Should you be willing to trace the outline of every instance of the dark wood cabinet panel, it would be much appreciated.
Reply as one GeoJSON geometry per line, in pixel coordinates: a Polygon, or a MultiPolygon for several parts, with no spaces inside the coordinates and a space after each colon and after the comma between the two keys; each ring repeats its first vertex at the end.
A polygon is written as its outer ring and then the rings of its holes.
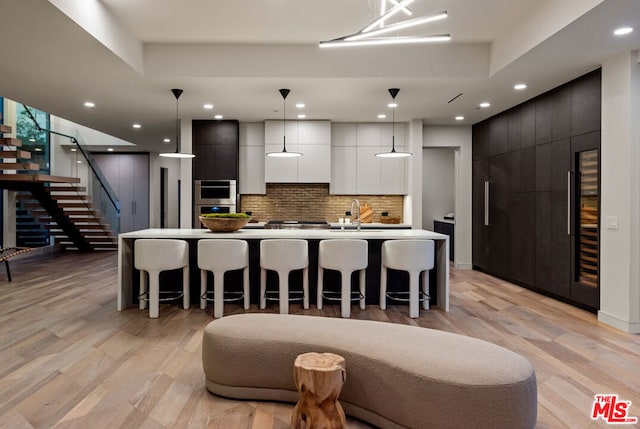
{"type": "MultiPolygon", "coordinates": [[[[598,290],[592,282],[588,290],[587,280],[593,277],[593,261],[583,256],[576,256],[576,231],[580,230],[580,237],[588,236],[586,229],[593,236],[591,223],[577,224],[579,219],[589,219],[595,205],[591,195],[580,200],[585,206],[580,208],[576,194],[576,167],[572,164],[578,157],[578,152],[600,147],[600,71],[582,77],[482,122],[480,127],[474,126],[473,141],[474,158],[473,169],[473,264],[489,273],[542,291],[586,308],[598,309],[598,290]],[[484,225],[484,181],[490,182],[489,213],[489,226],[484,225]],[[583,285],[574,278],[581,260],[592,264],[580,272],[583,285]]],[[[580,160],[589,169],[593,169],[594,154],[582,154],[580,160]]],[[[590,178],[584,192],[589,191],[594,183],[592,171],[590,178]]],[[[582,249],[591,249],[592,243],[583,244],[582,249]]]]}
{"type": "Polygon", "coordinates": [[[433,231],[439,233],[447,235],[449,238],[449,259],[452,263],[454,261],[455,249],[454,243],[455,233],[455,224],[450,222],[434,220],[433,225],[433,231]]]}
{"type": "Polygon", "coordinates": [[[535,227],[536,269],[536,287],[559,296],[569,297],[570,289],[570,264],[571,258],[570,237],[567,233],[567,200],[566,193],[558,192],[536,192],[535,227]]]}
{"type": "Polygon", "coordinates": [[[552,140],[551,128],[553,105],[553,100],[551,94],[548,93],[541,96],[535,100],[535,138],[536,144],[544,144],[552,140]]]}
{"type": "Polygon", "coordinates": [[[535,138],[535,102],[528,102],[520,107],[521,111],[521,146],[522,148],[534,146],[536,141],[535,138]]]}
{"type": "Polygon", "coordinates": [[[535,285],[536,266],[535,261],[536,255],[535,212],[536,192],[523,192],[521,193],[511,193],[509,201],[509,250],[508,277],[526,285],[533,286],[535,285]]]}
{"type": "Polygon", "coordinates": [[[508,129],[509,151],[516,151],[521,149],[522,145],[522,107],[516,107],[508,112],[508,129]]]}
{"type": "Polygon", "coordinates": [[[491,119],[489,126],[489,155],[492,156],[509,152],[509,118],[507,114],[501,114],[491,119]]]}
{"type": "Polygon", "coordinates": [[[489,250],[488,235],[488,231],[485,225],[485,181],[489,180],[489,159],[481,159],[473,161],[472,174],[472,262],[474,266],[484,270],[488,270],[488,254],[489,250]]]}
{"type": "Polygon", "coordinates": [[[234,120],[192,120],[192,126],[193,152],[195,156],[193,163],[193,178],[199,180],[238,180],[239,132],[239,122],[234,120]]]}
{"type": "Polygon", "coordinates": [[[558,89],[554,90],[551,96],[552,111],[551,122],[551,140],[557,140],[569,138],[571,133],[571,92],[570,87],[565,86],[558,89]]]}
{"type": "Polygon", "coordinates": [[[489,137],[488,122],[485,121],[474,125],[472,129],[472,139],[473,143],[472,148],[472,159],[475,160],[485,158],[489,155],[489,137]]]}
{"type": "Polygon", "coordinates": [[[571,149],[569,138],[541,145],[536,146],[536,165],[535,169],[536,183],[536,191],[557,191],[566,192],[567,186],[567,173],[571,168],[571,157],[570,153],[571,149]]]}
{"type": "Polygon", "coordinates": [[[238,176],[238,163],[237,159],[238,155],[238,147],[230,144],[215,145],[215,155],[214,162],[216,174],[217,175],[216,179],[229,180],[237,180],[238,176]]]}
{"type": "Polygon", "coordinates": [[[508,234],[509,214],[509,203],[511,183],[510,184],[511,172],[511,158],[510,153],[490,158],[490,165],[489,170],[490,174],[489,223],[488,231],[489,235],[489,270],[499,276],[505,277],[508,276],[509,240],[508,234]]]}
{"type": "Polygon", "coordinates": [[[601,72],[598,70],[581,78],[574,82],[571,88],[571,135],[576,136],[601,129],[601,72]]]}
{"type": "Polygon", "coordinates": [[[525,148],[511,153],[511,175],[512,173],[511,188],[511,192],[534,192],[536,189],[536,147],[525,148]]]}

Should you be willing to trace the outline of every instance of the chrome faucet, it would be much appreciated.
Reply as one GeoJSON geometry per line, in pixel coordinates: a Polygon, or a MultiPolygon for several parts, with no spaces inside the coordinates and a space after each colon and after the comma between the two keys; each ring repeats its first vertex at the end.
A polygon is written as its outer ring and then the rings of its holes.
{"type": "Polygon", "coordinates": [[[355,212],[357,216],[356,220],[357,222],[357,231],[360,231],[361,229],[360,207],[360,203],[358,199],[353,199],[351,203],[351,211],[352,217],[354,214],[354,203],[355,203],[357,211],[355,212]]]}

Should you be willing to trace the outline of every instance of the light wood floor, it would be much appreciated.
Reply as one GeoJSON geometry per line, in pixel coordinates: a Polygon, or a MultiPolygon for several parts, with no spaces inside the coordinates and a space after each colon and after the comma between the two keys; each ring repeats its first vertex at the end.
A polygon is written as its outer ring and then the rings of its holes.
{"type": "MultiPolygon", "coordinates": [[[[13,283],[7,283],[4,270],[0,270],[0,428],[211,428],[230,429],[237,428],[274,429],[288,427],[292,405],[228,400],[214,396],[205,390],[200,355],[202,330],[213,316],[196,308],[186,311],[176,306],[161,306],[160,319],[150,320],[145,312],[135,309],[116,312],[116,288],[117,266],[115,253],[93,253],[21,258],[12,262],[13,283]]],[[[374,305],[362,311],[353,305],[351,317],[416,325],[468,335],[497,343],[525,356],[534,364],[538,382],[538,428],[574,428],[607,427],[601,420],[595,423],[589,419],[594,394],[617,393],[624,400],[632,401],[631,415],[640,416],[640,336],[627,334],[599,325],[593,315],[481,273],[451,269],[451,312],[445,313],[438,310],[422,311],[420,319],[408,319],[406,306],[391,306],[384,312],[374,305]]],[[[339,316],[339,306],[328,305],[322,311],[293,308],[293,312],[334,317],[339,316]]],[[[367,428],[365,424],[350,419],[349,428],[367,428]]],[[[225,311],[235,313],[243,311],[237,306],[227,304],[225,311]]]]}

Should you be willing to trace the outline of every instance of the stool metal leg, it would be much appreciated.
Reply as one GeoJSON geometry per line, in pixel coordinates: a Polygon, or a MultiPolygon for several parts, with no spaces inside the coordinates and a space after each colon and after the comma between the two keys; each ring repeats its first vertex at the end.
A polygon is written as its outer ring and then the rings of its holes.
{"type": "Polygon", "coordinates": [[[380,300],[379,302],[380,308],[385,311],[387,306],[386,303],[387,277],[387,268],[384,266],[381,267],[380,286],[380,300]]]}
{"type": "Polygon", "coordinates": [[[359,283],[360,299],[359,301],[360,305],[360,309],[364,310],[365,308],[365,300],[366,294],[365,296],[366,286],[365,279],[366,271],[364,270],[360,270],[359,275],[359,283]]]}
{"type": "MultiPolygon", "coordinates": [[[[147,284],[147,274],[144,270],[140,270],[140,297],[141,297],[146,293],[148,285],[147,284]]],[[[145,299],[140,298],[139,301],[139,309],[143,310],[146,309],[147,304],[147,300],[145,299]]]]}
{"type": "Polygon", "coordinates": [[[159,272],[150,273],[149,274],[149,318],[159,318],[159,272]]]}
{"type": "Polygon", "coordinates": [[[201,271],[201,275],[200,286],[201,284],[200,293],[200,308],[204,310],[207,308],[207,301],[205,298],[207,290],[207,270],[199,270],[201,271]]]}
{"type": "Polygon", "coordinates": [[[288,303],[289,305],[289,279],[288,272],[282,272],[278,271],[279,289],[279,310],[280,314],[288,314],[289,312],[288,303]]]}
{"type": "Polygon", "coordinates": [[[224,273],[214,272],[214,317],[219,318],[223,317],[224,307],[224,273]]]}
{"type": "Polygon", "coordinates": [[[424,296],[423,303],[423,309],[425,310],[429,310],[429,270],[425,270],[427,271],[423,271],[422,275],[423,285],[423,292],[424,296]]]}
{"type": "Polygon", "coordinates": [[[261,270],[260,289],[260,309],[265,309],[266,307],[266,271],[263,267],[261,270]]]}
{"type": "Polygon", "coordinates": [[[190,279],[189,268],[188,266],[183,268],[183,309],[189,309],[190,307],[190,279]]]}
{"type": "Polygon", "coordinates": [[[5,264],[8,281],[9,282],[11,282],[12,281],[10,269],[9,264],[8,258],[4,260],[5,264]]]}
{"type": "Polygon", "coordinates": [[[324,270],[322,267],[318,267],[318,272],[317,293],[317,307],[320,311],[323,307],[323,276],[324,270]]]}
{"type": "Polygon", "coordinates": [[[419,285],[420,273],[412,272],[410,274],[410,299],[409,297],[410,317],[413,318],[419,318],[419,285]]]}
{"type": "Polygon", "coordinates": [[[341,272],[341,316],[344,318],[350,318],[350,308],[351,304],[350,300],[351,296],[351,276],[345,272],[341,272]]]}
{"type": "Polygon", "coordinates": [[[308,268],[304,268],[303,273],[303,308],[305,309],[309,309],[309,289],[308,272],[308,268]]]}
{"type": "Polygon", "coordinates": [[[244,309],[247,310],[250,308],[249,281],[249,270],[248,266],[246,266],[243,271],[243,280],[244,302],[244,309]]]}

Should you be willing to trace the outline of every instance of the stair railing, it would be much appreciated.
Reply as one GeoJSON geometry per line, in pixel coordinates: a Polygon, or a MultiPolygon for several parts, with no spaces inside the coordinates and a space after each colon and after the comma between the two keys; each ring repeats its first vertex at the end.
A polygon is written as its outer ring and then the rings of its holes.
{"type": "Polygon", "coordinates": [[[93,209],[97,208],[101,211],[101,216],[110,227],[113,234],[117,236],[120,231],[120,203],[116,194],[110,186],[106,177],[91,154],[79,133],[75,130],[75,135],[68,134],[57,131],[51,130],[41,127],[27,106],[23,106],[39,131],[43,131],[47,133],[69,139],[73,145],[76,154],[75,177],[80,178],[79,166],[83,159],[87,166],[86,188],[93,204],[93,209]]]}

